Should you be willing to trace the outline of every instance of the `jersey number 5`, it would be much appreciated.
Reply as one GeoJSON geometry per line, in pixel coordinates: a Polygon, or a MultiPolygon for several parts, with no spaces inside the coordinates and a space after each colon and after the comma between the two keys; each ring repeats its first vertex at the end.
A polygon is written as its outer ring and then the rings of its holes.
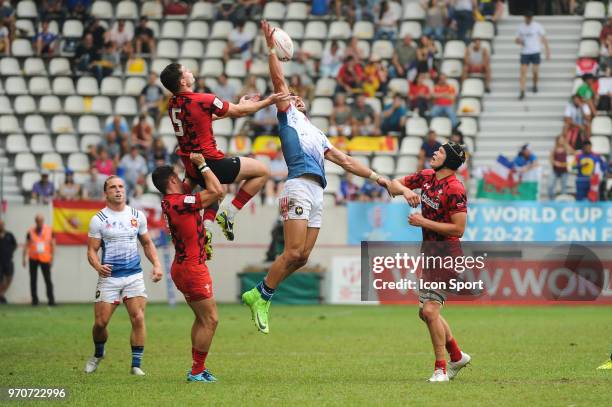
{"type": "Polygon", "coordinates": [[[171,111],[171,119],[175,127],[175,133],[176,137],[181,137],[184,135],[183,128],[181,120],[177,117],[177,114],[180,113],[181,109],[179,108],[173,108],[171,111]]]}

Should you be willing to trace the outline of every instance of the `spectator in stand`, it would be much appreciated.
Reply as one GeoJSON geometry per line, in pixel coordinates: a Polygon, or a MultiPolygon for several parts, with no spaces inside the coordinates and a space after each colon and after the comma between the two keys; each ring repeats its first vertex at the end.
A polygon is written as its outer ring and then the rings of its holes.
{"type": "Polygon", "coordinates": [[[112,43],[107,43],[99,59],[92,62],[91,64],[92,74],[96,77],[99,86],[104,78],[111,75],[119,64],[120,63],[119,56],[115,51],[112,43]]]}
{"type": "Polygon", "coordinates": [[[607,36],[612,33],[612,15],[608,16],[607,22],[602,28],[599,38],[601,44],[603,45],[603,44],[606,40],[607,36]]]}
{"type": "Polygon", "coordinates": [[[445,0],[421,0],[420,4],[426,14],[423,34],[428,37],[433,38],[438,41],[443,42],[445,41],[446,34],[445,33],[446,21],[448,14],[447,5],[445,0]]]}
{"type": "MultiPolygon", "coordinates": [[[[434,63],[435,57],[437,51],[434,42],[430,38],[426,36],[422,36],[419,40],[419,46],[416,52],[416,74],[427,74],[433,78],[436,76],[434,63]]],[[[414,78],[409,75],[409,79],[411,80],[414,78]]]]}
{"type": "Polygon", "coordinates": [[[100,175],[107,177],[115,174],[116,168],[115,161],[109,157],[109,154],[107,149],[101,146],[98,149],[97,158],[94,163],[94,166],[100,175]]]}
{"type": "Polygon", "coordinates": [[[359,196],[359,192],[360,188],[357,184],[353,182],[353,174],[346,172],[341,181],[339,187],[339,191],[336,192],[336,205],[343,205],[348,202],[357,200],[359,196]]]}
{"type": "Polygon", "coordinates": [[[5,25],[3,21],[0,21],[0,54],[7,56],[11,56],[11,38],[9,30],[5,25]]]}
{"type": "Polygon", "coordinates": [[[228,102],[232,102],[236,101],[237,97],[237,91],[233,85],[229,83],[227,76],[224,72],[218,77],[217,84],[213,88],[214,94],[222,100],[227,100],[228,102]]]}
{"type": "Polygon", "coordinates": [[[387,191],[385,188],[375,183],[369,179],[365,179],[359,191],[359,200],[363,202],[370,202],[377,201],[375,202],[386,201],[385,197],[388,196],[387,191]]]}
{"type": "Polygon", "coordinates": [[[358,64],[365,59],[364,51],[359,47],[359,39],[356,37],[352,37],[349,43],[346,47],[344,51],[344,57],[345,61],[348,57],[353,57],[358,64]]]}
{"type": "Polygon", "coordinates": [[[145,181],[145,177],[148,171],[147,163],[141,154],[140,154],[138,146],[132,146],[129,153],[123,156],[119,164],[119,166],[123,172],[122,178],[126,181],[126,193],[128,197],[132,195],[137,184],[143,184],[145,181]]]}
{"type": "Polygon", "coordinates": [[[312,78],[317,76],[315,61],[314,60],[309,53],[302,51],[297,51],[294,55],[294,61],[295,61],[291,70],[293,75],[298,75],[301,83],[306,89],[307,96],[310,100],[314,91],[314,86],[312,78]]]}
{"type": "Polygon", "coordinates": [[[301,97],[305,102],[309,103],[312,101],[314,90],[312,85],[305,84],[303,78],[310,78],[304,74],[304,76],[294,73],[290,78],[289,87],[292,92],[296,95],[301,97]]]}
{"type": "Polygon", "coordinates": [[[419,74],[417,77],[415,82],[411,82],[409,88],[410,110],[417,110],[420,117],[425,117],[426,113],[429,109],[431,98],[431,93],[429,85],[425,81],[428,75],[424,74],[419,74]]]}
{"type": "Polygon", "coordinates": [[[596,59],[592,58],[579,58],[576,62],[576,76],[582,77],[587,74],[597,75],[599,69],[599,65],[596,59]]]}
{"type": "Polygon", "coordinates": [[[8,304],[5,295],[12,282],[14,271],[13,255],[17,247],[17,243],[15,237],[10,231],[6,230],[4,220],[0,219],[0,304],[8,304]]]}
{"type": "Polygon", "coordinates": [[[81,197],[81,185],[75,182],[74,177],[74,173],[71,169],[67,168],[65,171],[65,178],[64,182],[60,186],[58,192],[58,199],[67,200],[79,200],[81,197]]]}
{"type": "Polygon", "coordinates": [[[525,96],[525,92],[528,68],[532,63],[533,85],[533,93],[538,93],[539,66],[541,61],[541,47],[544,45],[547,60],[550,60],[550,49],[544,28],[538,23],[533,21],[533,13],[529,11],[525,15],[525,21],[518,28],[515,42],[521,46],[520,69],[520,89],[519,100],[523,100],[525,96]]]}
{"type": "Polygon", "coordinates": [[[370,58],[369,62],[364,69],[365,80],[363,90],[368,97],[375,97],[376,92],[380,92],[384,95],[387,91],[388,72],[385,66],[381,63],[381,59],[379,55],[373,53],[370,58]]]}
{"type": "Polygon", "coordinates": [[[4,0],[0,8],[0,18],[5,27],[9,30],[9,38],[14,39],[15,37],[16,21],[16,15],[14,7],[12,5],[10,0],[4,0]]]}
{"type": "Polygon", "coordinates": [[[452,0],[452,4],[454,7],[453,17],[457,26],[457,35],[458,39],[467,43],[469,39],[468,34],[474,24],[474,19],[473,14],[476,9],[477,11],[477,0],[452,0]]]}
{"type": "Polygon", "coordinates": [[[329,49],[324,50],[320,63],[320,72],[322,77],[336,77],[340,68],[342,64],[342,54],[339,47],[337,40],[332,40],[331,44],[329,49]]]}
{"type": "Polygon", "coordinates": [[[609,75],[612,70],[612,33],[609,33],[606,37],[605,41],[602,44],[600,52],[600,63],[604,72],[609,75]]]}
{"type": "Polygon", "coordinates": [[[213,93],[212,89],[211,88],[207,86],[205,77],[199,77],[194,91],[196,93],[213,93]]]}
{"type": "Polygon", "coordinates": [[[49,31],[49,21],[44,20],[41,24],[41,32],[38,33],[35,40],[36,52],[37,56],[53,57],[55,53],[57,48],[58,38],[57,34],[53,33],[49,31]]]}
{"type": "Polygon", "coordinates": [[[338,84],[337,85],[336,91],[344,91],[349,94],[358,93],[362,90],[365,77],[364,76],[363,68],[360,63],[357,62],[354,57],[350,56],[346,58],[345,62],[341,67],[338,74],[337,79],[338,84]]]}
{"type": "Polygon", "coordinates": [[[491,74],[490,61],[490,57],[488,49],[483,47],[480,39],[474,39],[470,45],[466,47],[463,67],[462,80],[463,82],[470,74],[483,74],[485,81],[485,90],[488,94],[490,91],[491,74]]]}
{"type": "Polygon", "coordinates": [[[190,10],[190,7],[188,3],[183,1],[177,0],[163,0],[164,8],[164,14],[167,15],[185,16],[189,14],[190,10]]]}
{"type": "Polygon", "coordinates": [[[100,18],[94,18],[89,26],[88,25],[85,31],[85,34],[91,34],[93,38],[93,42],[94,46],[97,51],[101,52],[104,47],[106,40],[105,41],[106,35],[106,30],[100,23],[100,18]]]}
{"type": "MultiPolygon", "coordinates": [[[[122,143],[118,139],[117,132],[110,132],[105,135],[103,140],[97,145],[98,149],[102,148],[106,151],[107,155],[112,159],[110,160],[118,161],[123,149],[122,143]]],[[[96,154],[96,158],[98,158],[98,154],[96,154]]]]}
{"type": "Polygon", "coordinates": [[[60,31],[61,32],[66,14],[63,3],[63,0],[41,0],[38,11],[40,15],[42,20],[57,20],[60,31]]]}
{"type": "Polygon", "coordinates": [[[119,115],[115,115],[106,125],[104,129],[104,133],[107,139],[109,145],[105,147],[109,148],[109,152],[112,152],[111,148],[112,141],[119,145],[122,151],[120,152],[125,153],[127,149],[129,138],[130,130],[127,123],[126,119],[119,115]],[[112,137],[109,140],[109,134],[112,137]]]}
{"type": "Polygon", "coordinates": [[[560,183],[560,194],[566,194],[567,190],[568,171],[567,160],[568,156],[573,155],[575,152],[568,143],[564,135],[558,135],[555,141],[555,146],[550,155],[550,161],[552,168],[551,181],[548,188],[548,194],[549,200],[554,200],[555,196],[555,190],[557,183],[560,183]]]}
{"type": "Polygon", "coordinates": [[[365,136],[374,135],[380,133],[380,117],[369,104],[366,103],[366,97],[363,93],[357,96],[357,100],[351,108],[352,130],[353,136],[365,136]]]}
{"type": "Polygon", "coordinates": [[[158,137],[153,141],[153,146],[149,152],[148,162],[149,172],[152,172],[155,168],[159,166],[164,165],[168,162],[169,157],[168,150],[165,145],[162,138],[158,137]]]}
{"type": "Polygon", "coordinates": [[[352,132],[351,121],[351,110],[346,103],[346,97],[342,92],[335,95],[335,104],[332,110],[330,117],[329,135],[333,137],[340,136],[350,137],[352,132]]]}
{"type": "Polygon", "coordinates": [[[156,43],[154,33],[152,29],[147,26],[148,22],[148,18],[145,16],[141,16],[138,25],[135,29],[134,36],[135,42],[136,54],[140,55],[144,53],[145,54],[150,54],[153,59],[156,54],[156,43]]]}
{"type": "Polygon", "coordinates": [[[437,135],[435,131],[431,130],[428,133],[426,138],[422,144],[418,156],[417,171],[422,171],[420,170],[431,168],[430,161],[434,154],[442,145],[437,140],[437,135]]]}
{"type": "Polygon", "coordinates": [[[240,0],[236,1],[228,0],[222,0],[218,5],[218,10],[217,19],[228,20],[235,23],[254,19],[257,15],[261,14],[262,8],[261,4],[262,2],[258,0],[240,0]]]}
{"type": "Polygon", "coordinates": [[[431,110],[431,118],[445,116],[450,119],[453,129],[457,124],[457,120],[454,106],[457,92],[455,88],[447,82],[446,75],[441,74],[438,79],[438,83],[434,86],[433,95],[433,106],[431,110]]]}
{"type": "Polygon", "coordinates": [[[580,149],[583,143],[589,136],[590,132],[589,125],[591,114],[589,107],[583,102],[581,97],[576,94],[572,98],[565,109],[564,116],[564,123],[563,134],[571,147],[575,149],[580,149]]]}
{"type": "Polygon", "coordinates": [[[145,114],[140,114],[138,120],[134,125],[131,130],[131,145],[134,145],[140,147],[142,151],[146,151],[152,146],[153,140],[153,128],[149,123],[145,114]]]}
{"type": "Polygon", "coordinates": [[[41,179],[35,183],[32,188],[31,195],[31,202],[41,204],[47,204],[51,202],[54,198],[55,194],[55,189],[53,183],[49,181],[49,171],[43,170],[41,174],[41,179]]]}
{"type": "Polygon", "coordinates": [[[328,12],[330,11],[329,6],[329,1],[327,0],[312,0],[311,3],[310,15],[317,17],[321,17],[325,16],[330,13],[328,12]]]}
{"type": "Polygon", "coordinates": [[[239,94],[238,97],[239,98],[246,95],[254,95],[259,93],[257,86],[257,78],[254,74],[249,74],[244,81],[244,85],[239,94]]]}
{"type": "Polygon", "coordinates": [[[94,166],[92,166],[89,171],[89,176],[88,180],[83,183],[82,189],[82,193],[83,199],[88,200],[103,200],[104,196],[103,186],[105,180],[101,177],[99,175],[98,169],[94,166]]]}
{"type": "Polygon", "coordinates": [[[399,132],[403,134],[403,130],[405,125],[407,110],[405,106],[404,101],[401,95],[395,93],[392,103],[385,105],[382,114],[381,132],[385,135],[391,132],[399,132]]]}
{"type": "Polygon", "coordinates": [[[539,165],[536,155],[531,151],[529,143],[522,146],[517,155],[514,159],[513,162],[515,170],[519,173],[523,173],[529,171],[539,165]]]}
{"type": "Polygon", "coordinates": [[[251,125],[254,132],[255,136],[262,135],[271,135],[278,134],[278,127],[277,110],[275,105],[270,105],[256,112],[251,122],[251,125]]]}
{"type": "Polygon", "coordinates": [[[603,179],[603,177],[606,172],[606,164],[599,154],[592,152],[592,146],[590,141],[586,141],[582,147],[582,151],[576,155],[574,164],[577,170],[576,185],[576,201],[582,201],[588,198],[592,201],[599,201],[599,184],[603,179]]]}
{"type": "Polygon", "coordinates": [[[164,99],[164,91],[158,84],[158,77],[156,71],[150,71],[148,78],[148,83],[142,90],[139,99],[141,112],[146,113],[153,118],[156,124],[160,121],[160,107],[164,99]]]}
{"type": "Polygon", "coordinates": [[[599,77],[598,84],[598,99],[597,110],[599,111],[608,112],[609,116],[612,112],[612,79],[611,74],[609,69],[606,77],[599,77]]]}
{"type": "Polygon", "coordinates": [[[126,29],[125,20],[119,19],[117,23],[113,27],[107,34],[106,43],[110,42],[112,45],[112,49],[120,55],[122,59],[130,59],[133,51],[132,47],[133,33],[126,29]]]}
{"type": "Polygon", "coordinates": [[[101,58],[100,52],[94,47],[93,35],[90,33],[86,33],[81,42],[77,47],[75,53],[72,63],[73,69],[77,74],[91,71],[95,75],[94,65],[93,64],[101,58]]]}
{"type": "Polygon", "coordinates": [[[252,36],[244,30],[245,25],[245,21],[241,20],[236,22],[228,37],[223,59],[226,63],[234,54],[240,54],[241,59],[245,62],[250,61],[252,57],[251,54],[251,44],[253,40],[252,36]]]}
{"type": "Polygon", "coordinates": [[[598,101],[597,99],[598,95],[596,90],[597,84],[595,76],[591,74],[586,74],[582,76],[583,82],[576,92],[582,99],[583,102],[588,106],[591,111],[592,116],[596,115],[597,111],[596,107],[598,101]]]}
{"type": "Polygon", "coordinates": [[[266,205],[271,206],[275,205],[278,198],[283,189],[285,181],[288,175],[288,169],[281,150],[279,149],[270,163],[270,177],[266,183],[264,192],[266,205]]]}
{"type": "Polygon", "coordinates": [[[86,21],[88,17],[88,11],[92,5],[93,0],[67,0],[67,7],[70,15],[74,18],[79,19],[83,21],[86,21]]]}
{"type": "Polygon", "coordinates": [[[390,2],[386,0],[383,0],[380,6],[380,11],[377,16],[376,27],[377,27],[374,39],[376,40],[383,39],[387,39],[391,41],[394,41],[397,34],[397,24],[401,16],[397,14],[397,9],[391,7],[390,2]]]}
{"type": "Polygon", "coordinates": [[[406,78],[410,69],[411,69],[415,66],[416,60],[417,49],[414,45],[411,35],[407,34],[401,39],[403,40],[397,42],[393,53],[389,70],[390,77],[394,78],[397,77],[406,78]]]}

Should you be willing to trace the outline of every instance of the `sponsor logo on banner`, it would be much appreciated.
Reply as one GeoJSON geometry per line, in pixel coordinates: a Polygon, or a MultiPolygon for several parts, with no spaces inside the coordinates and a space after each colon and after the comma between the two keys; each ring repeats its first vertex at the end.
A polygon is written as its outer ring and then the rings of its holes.
{"type": "Polygon", "coordinates": [[[343,256],[332,258],[332,267],[329,273],[330,277],[330,288],[329,303],[336,304],[356,304],[361,303],[361,259],[357,256],[343,256]]]}

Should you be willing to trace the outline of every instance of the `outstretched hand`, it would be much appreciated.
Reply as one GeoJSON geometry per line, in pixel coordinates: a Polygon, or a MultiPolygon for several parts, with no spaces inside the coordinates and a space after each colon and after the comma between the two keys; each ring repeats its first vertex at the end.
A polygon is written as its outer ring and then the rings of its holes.
{"type": "Polygon", "coordinates": [[[257,94],[249,95],[248,94],[241,97],[239,101],[239,104],[244,104],[250,102],[256,102],[260,100],[261,98],[261,96],[258,92],[257,94]]]}
{"type": "Polygon", "coordinates": [[[268,48],[273,48],[274,46],[273,33],[274,35],[275,30],[266,20],[262,20],[261,23],[261,27],[264,37],[265,37],[268,48]]]}
{"type": "Polygon", "coordinates": [[[278,92],[280,93],[276,93],[272,94],[266,98],[270,103],[271,104],[275,104],[277,103],[286,101],[290,101],[292,97],[290,93],[282,92],[278,92]]]}

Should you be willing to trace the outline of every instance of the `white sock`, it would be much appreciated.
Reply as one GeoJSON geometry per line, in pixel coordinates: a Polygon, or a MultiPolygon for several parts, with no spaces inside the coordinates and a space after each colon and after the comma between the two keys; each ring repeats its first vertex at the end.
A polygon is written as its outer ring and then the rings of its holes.
{"type": "Polygon", "coordinates": [[[210,230],[212,230],[212,227],[214,223],[212,220],[207,219],[205,220],[204,221],[204,225],[205,229],[210,230]]]}

